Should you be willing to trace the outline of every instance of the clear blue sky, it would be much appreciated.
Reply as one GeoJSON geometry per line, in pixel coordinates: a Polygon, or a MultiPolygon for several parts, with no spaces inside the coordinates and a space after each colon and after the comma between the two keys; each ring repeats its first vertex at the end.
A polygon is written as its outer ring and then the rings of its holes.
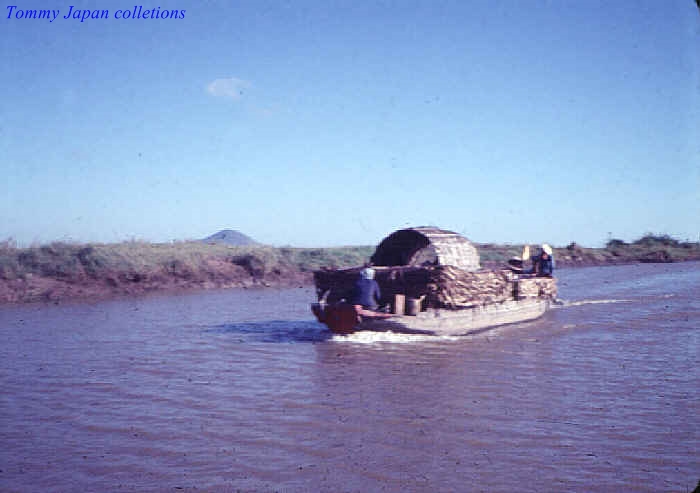
{"type": "Polygon", "coordinates": [[[421,1],[163,1],[142,7],[185,10],[184,19],[115,19],[116,10],[133,8],[137,1],[6,1],[0,16],[0,88],[0,239],[10,237],[23,244],[56,240],[110,242],[134,239],[164,241],[200,238],[225,228],[236,229],[264,243],[300,246],[375,244],[392,231],[406,226],[435,225],[460,232],[474,241],[601,245],[611,236],[631,241],[650,231],[698,241],[700,233],[700,13],[693,0],[421,1]],[[60,9],[57,20],[8,18],[10,4],[22,9],[60,9]],[[109,9],[109,19],[63,20],[71,4],[78,9],[109,9]]]}

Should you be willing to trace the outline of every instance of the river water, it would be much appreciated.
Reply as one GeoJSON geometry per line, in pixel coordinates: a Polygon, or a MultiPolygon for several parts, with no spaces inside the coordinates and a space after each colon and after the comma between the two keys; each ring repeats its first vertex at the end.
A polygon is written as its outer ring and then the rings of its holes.
{"type": "Polygon", "coordinates": [[[0,490],[4,492],[139,491],[267,491],[566,492],[691,492],[700,478],[700,263],[570,269],[558,272],[563,305],[534,322],[507,326],[473,336],[444,337],[367,333],[343,337],[331,335],[309,315],[312,289],[213,291],[92,303],[0,307],[0,490]]]}

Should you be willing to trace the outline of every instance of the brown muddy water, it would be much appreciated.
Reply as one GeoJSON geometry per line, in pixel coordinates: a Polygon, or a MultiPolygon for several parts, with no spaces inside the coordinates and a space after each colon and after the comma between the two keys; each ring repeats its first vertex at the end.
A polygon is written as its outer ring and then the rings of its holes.
{"type": "Polygon", "coordinates": [[[531,323],[508,326],[474,336],[445,338],[371,333],[332,338],[308,313],[311,289],[244,291],[235,290],[86,303],[1,307],[0,312],[0,490],[4,492],[223,491],[595,492],[690,492],[700,479],[700,263],[572,269],[560,271],[560,295],[566,305],[531,323]]]}

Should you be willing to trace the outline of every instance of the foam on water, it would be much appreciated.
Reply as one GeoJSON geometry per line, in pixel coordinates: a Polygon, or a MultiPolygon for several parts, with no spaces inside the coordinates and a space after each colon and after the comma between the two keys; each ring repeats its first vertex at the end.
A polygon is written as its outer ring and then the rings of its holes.
{"type": "Polygon", "coordinates": [[[360,331],[346,335],[333,335],[333,342],[360,344],[370,344],[389,343],[394,344],[417,343],[428,342],[451,341],[459,340],[460,336],[441,336],[422,334],[417,334],[397,333],[390,331],[383,332],[365,331],[360,331]]]}
{"type": "Polygon", "coordinates": [[[572,301],[568,301],[564,300],[560,306],[565,307],[579,306],[593,304],[602,304],[625,303],[630,303],[634,300],[622,299],[601,299],[599,300],[588,300],[572,301]]]}
{"type": "Polygon", "coordinates": [[[649,302],[655,300],[674,298],[677,295],[670,293],[661,294],[650,296],[643,296],[637,299],[587,299],[575,301],[559,300],[554,304],[554,308],[559,307],[561,308],[585,305],[600,304],[633,303],[643,301],[649,302]]]}

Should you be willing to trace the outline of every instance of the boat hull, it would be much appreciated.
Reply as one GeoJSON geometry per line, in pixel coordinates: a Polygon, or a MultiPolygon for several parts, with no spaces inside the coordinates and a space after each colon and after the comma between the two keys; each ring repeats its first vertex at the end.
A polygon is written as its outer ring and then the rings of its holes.
{"type": "Polygon", "coordinates": [[[358,314],[354,307],[346,303],[327,304],[317,303],[312,304],[312,310],[319,321],[327,325],[333,332],[343,334],[364,330],[430,334],[435,335],[464,335],[485,330],[497,326],[533,320],[543,315],[550,307],[550,301],[541,299],[525,299],[456,310],[442,309],[430,309],[420,312],[416,316],[379,314],[373,315],[365,312],[358,314]]]}

